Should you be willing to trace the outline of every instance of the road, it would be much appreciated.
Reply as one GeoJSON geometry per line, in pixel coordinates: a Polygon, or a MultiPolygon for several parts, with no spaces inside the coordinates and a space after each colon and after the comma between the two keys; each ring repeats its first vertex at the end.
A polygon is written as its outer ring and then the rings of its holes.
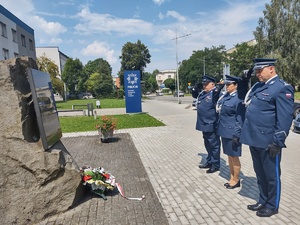
{"type": "MultiPolygon", "coordinates": [[[[146,96],[150,99],[153,99],[161,101],[174,102],[174,103],[178,102],[178,97],[174,97],[173,95],[165,95],[161,96],[151,95],[146,96]]],[[[189,95],[185,95],[184,97],[179,97],[179,102],[180,100],[181,104],[192,104],[193,98],[193,97],[189,95]]]]}

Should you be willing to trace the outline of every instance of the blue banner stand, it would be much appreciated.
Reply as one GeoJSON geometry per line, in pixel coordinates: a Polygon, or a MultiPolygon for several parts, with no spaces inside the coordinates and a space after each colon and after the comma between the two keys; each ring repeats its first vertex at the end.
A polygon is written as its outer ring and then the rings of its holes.
{"type": "Polygon", "coordinates": [[[124,81],[125,93],[126,109],[126,113],[138,113],[142,112],[141,99],[141,88],[140,71],[124,71],[124,81]]]}

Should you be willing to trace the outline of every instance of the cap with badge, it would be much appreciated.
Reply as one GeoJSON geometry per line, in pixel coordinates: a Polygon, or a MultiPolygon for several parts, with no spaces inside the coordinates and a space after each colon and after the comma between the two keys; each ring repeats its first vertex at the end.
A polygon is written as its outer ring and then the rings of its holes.
{"type": "Polygon", "coordinates": [[[255,58],[257,59],[253,59],[254,65],[253,71],[254,70],[259,70],[264,68],[265,67],[271,66],[275,66],[276,60],[277,59],[269,58],[255,58]]]}
{"type": "Polygon", "coordinates": [[[240,78],[235,76],[225,75],[225,78],[224,83],[227,84],[236,83],[240,80],[242,79],[240,78]]]}
{"type": "Polygon", "coordinates": [[[208,75],[204,75],[202,79],[202,84],[205,84],[211,82],[215,83],[216,82],[216,78],[212,77],[208,75]]]}

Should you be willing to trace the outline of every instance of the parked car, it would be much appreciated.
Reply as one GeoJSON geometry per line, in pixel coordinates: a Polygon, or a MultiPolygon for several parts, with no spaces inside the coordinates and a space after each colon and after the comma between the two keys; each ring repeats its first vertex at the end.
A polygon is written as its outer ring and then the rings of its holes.
{"type": "Polygon", "coordinates": [[[300,115],[299,113],[293,121],[293,131],[296,133],[300,133],[300,115]]]}
{"type": "MultiPolygon", "coordinates": [[[[183,91],[179,91],[179,97],[184,97],[184,92],[183,91]]],[[[178,97],[178,93],[177,90],[174,94],[174,97],[178,97]]]]}
{"type": "Polygon", "coordinates": [[[156,92],[156,96],[163,96],[163,93],[161,92],[156,92]]]}
{"type": "Polygon", "coordinates": [[[298,102],[294,102],[294,115],[293,115],[295,120],[295,118],[296,118],[299,113],[300,115],[300,103],[298,102]]]}

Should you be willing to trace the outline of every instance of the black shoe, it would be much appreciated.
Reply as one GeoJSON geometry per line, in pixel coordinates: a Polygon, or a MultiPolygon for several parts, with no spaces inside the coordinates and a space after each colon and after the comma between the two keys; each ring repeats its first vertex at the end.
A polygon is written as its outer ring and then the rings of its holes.
{"type": "Polygon", "coordinates": [[[213,173],[218,171],[220,169],[218,168],[217,168],[213,166],[207,170],[206,173],[213,173]]]}
{"type": "Polygon", "coordinates": [[[248,210],[257,211],[261,210],[266,207],[263,207],[265,206],[259,203],[255,203],[257,204],[249,205],[247,207],[248,210]]]}
{"type": "Polygon", "coordinates": [[[240,187],[240,179],[236,184],[232,186],[229,184],[225,187],[228,189],[233,189],[239,187],[240,187]]]}
{"type": "Polygon", "coordinates": [[[224,186],[226,187],[230,184],[227,182],[223,184],[225,185],[224,186]]]}
{"type": "Polygon", "coordinates": [[[265,207],[256,212],[256,215],[260,217],[269,217],[275,214],[278,214],[278,210],[272,210],[268,208],[265,207]]]}
{"type": "Polygon", "coordinates": [[[201,169],[211,168],[212,165],[207,163],[203,164],[200,164],[199,167],[201,169]]]}

